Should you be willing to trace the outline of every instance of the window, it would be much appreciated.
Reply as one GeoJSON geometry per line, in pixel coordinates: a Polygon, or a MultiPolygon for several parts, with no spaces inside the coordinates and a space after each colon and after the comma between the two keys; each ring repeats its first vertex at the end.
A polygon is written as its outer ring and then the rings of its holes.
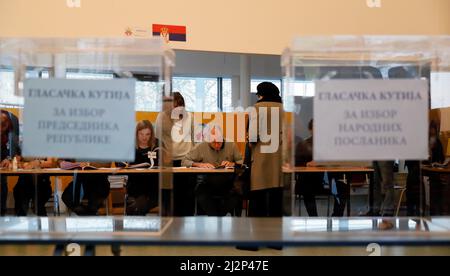
{"type": "MultiPolygon", "coordinates": [[[[136,111],[160,111],[162,103],[162,89],[160,89],[160,85],[158,82],[136,81],[136,111]]],[[[14,78],[14,71],[5,69],[0,70],[0,105],[5,106],[23,106],[24,102],[23,97],[15,95],[14,78]]],[[[115,74],[111,73],[85,72],[72,72],[70,71],[66,73],[66,79],[81,79],[102,80],[113,79],[115,74]]],[[[45,79],[49,78],[49,71],[39,71],[29,70],[26,74],[26,78],[38,78],[40,77],[45,79]]]]}
{"type": "MultiPolygon", "coordinates": [[[[173,77],[173,91],[179,91],[185,98],[187,110],[194,112],[216,112],[220,111],[229,112],[233,112],[232,93],[232,82],[231,78],[212,78],[190,77],[173,77]]],[[[158,81],[140,81],[136,80],[136,111],[157,112],[161,111],[163,91],[161,85],[158,81]]],[[[15,95],[15,89],[14,70],[2,69],[0,72],[0,105],[7,106],[23,106],[24,102],[23,97],[15,95]]],[[[106,80],[116,78],[115,74],[110,72],[89,72],[69,71],[65,74],[67,79],[75,79],[106,80]]],[[[29,70],[26,74],[26,78],[42,78],[47,79],[51,76],[47,70],[29,70]]],[[[256,94],[256,86],[264,80],[252,80],[252,88],[256,94]]],[[[281,80],[267,80],[273,82],[279,87],[281,87],[281,80]]]]}
{"type": "Polygon", "coordinates": [[[312,81],[296,81],[290,82],[285,80],[283,83],[285,91],[289,91],[290,95],[285,94],[283,99],[283,103],[285,111],[299,113],[301,106],[295,103],[295,98],[290,96],[292,95],[296,97],[313,97],[315,94],[315,83],[312,81]]]}
{"type": "Polygon", "coordinates": [[[450,73],[446,72],[446,73],[441,72],[437,73],[431,73],[431,109],[437,108],[441,108],[450,107],[450,73]]]}
{"type": "Polygon", "coordinates": [[[257,93],[257,87],[260,83],[265,82],[271,82],[277,86],[281,93],[282,90],[281,85],[281,80],[272,80],[256,79],[252,79],[251,82],[251,93],[257,93]]]}
{"type": "Polygon", "coordinates": [[[218,90],[218,78],[200,78],[178,77],[173,77],[173,91],[180,92],[184,97],[187,110],[193,112],[215,112],[219,111],[218,90]]]}
{"type": "MultiPolygon", "coordinates": [[[[135,110],[138,111],[157,112],[161,111],[162,101],[162,89],[159,89],[159,86],[158,82],[140,81],[136,81],[136,91],[135,99],[136,97],[135,110]]],[[[68,72],[65,76],[69,79],[86,79],[105,80],[114,78],[114,73],[100,73],[78,72],[68,72]]]]}
{"type": "Polygon", "coordinates": [[[296,82],[292,83],[292,91],[294,96],[311,97],[313,97],[315,94],[315,83],[310,81],[294,81],[296,82]]]}
{"type": "Polygon", "coordinates": [[[222,78],[222,111],[227,112],[231,112],[233,111],[232,96],[232,80],[228,78],[224,78],[223,80],[222,78]]]}
{"type": "Polygon", "coordinates": [[[0,70],[0,105],[7,106],[23,106],[24,102],[24,101],[23,97],[15,95],[15,85],[14,72],[11,70],[0,70]]]}
{"type": "Polygon", "coordinates": [[[111,73],[98,73],[78,72],[67,72],[66,74],[66,78],[69,79],[83,79],[102,80],[113,79],[114,77],[115,76],[111,73]]]}
{"type": "MultiPolygon", "coordinates": [[[[24,100],[23,96],[16,95],[15,78],[15,72],[10,69],[2,69],[0,72],[0,105],[8,107],[22,107],[24,104],[24,100]]],[[[34,79],[38,78],[49,79],[49,71],[44,68],[36,68],[36,70],[32,69],[28,69],[25,74],[25,78],[30,79],[34,79]]]]}
{"type": "Polygon", "coordinates": [[[151,112],[149,111],[157,112],[161,111],[162,107],[162,100],[163,94],[162,96],[163,91],[160,87],[159,82],[150,82],[136,81],[136,111],[144,111],[151,112]]]}

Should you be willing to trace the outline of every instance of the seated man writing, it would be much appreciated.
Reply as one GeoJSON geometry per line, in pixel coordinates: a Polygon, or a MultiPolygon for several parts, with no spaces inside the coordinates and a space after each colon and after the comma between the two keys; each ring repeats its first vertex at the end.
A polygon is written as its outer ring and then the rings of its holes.
{"type": "MultiPolygon", "coordinates": [[[[208,216],[223,216],[232,211],[239,203],[239,199],[233,190],[234,174],[230,173],[228,174],[218,174],[198,175],[197,180],[196,196],[199,206],[208,216]]],[[[242,164],[243,160],[239,151],[235,144],[231,142],[224,142],[222,132],[219,126],[212,126],[209,130],[206,141],[198,145],[186,155],[182,162],[182,166],[190,167],[207,168],[213,169],[219,166],[232,167],[238,164],[242,164]]]]}

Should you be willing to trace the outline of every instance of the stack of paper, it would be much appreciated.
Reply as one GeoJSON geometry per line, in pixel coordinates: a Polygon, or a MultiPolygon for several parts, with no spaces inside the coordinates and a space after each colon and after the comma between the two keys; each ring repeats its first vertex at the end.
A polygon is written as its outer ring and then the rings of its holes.
{"type": "Polygon", "coordinates": [[[112,189],[116,188],[116,189],[125,187],[127,183],[128,177],[127,175],[111,175],[107,177],[110,184],[110,188],[112,189]]]}

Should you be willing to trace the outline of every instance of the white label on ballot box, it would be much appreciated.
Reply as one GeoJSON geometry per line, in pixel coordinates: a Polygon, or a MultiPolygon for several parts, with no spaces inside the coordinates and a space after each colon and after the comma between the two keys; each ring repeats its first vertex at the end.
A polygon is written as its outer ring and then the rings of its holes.
{"type": "Polygon", "coordinates": [[[426,80],[404,80],[339,80],[317,81],[314,102],[314,160],[319,161],[342,161],[395,160],[428,159],[428,85],[426,80]]]}
{"type": "Polygon", "coordinates": [[[135,151],[134,147],[135,141],[134,133],[135,123],[135,80],[104,80],[28,79],[24,85],[24,93],[25,101],[24,112],[23,155],[32,157],[37,156],[43,156],[63,158],[74,158],[82,160],[114,160],[133,161],[135,151]]]}

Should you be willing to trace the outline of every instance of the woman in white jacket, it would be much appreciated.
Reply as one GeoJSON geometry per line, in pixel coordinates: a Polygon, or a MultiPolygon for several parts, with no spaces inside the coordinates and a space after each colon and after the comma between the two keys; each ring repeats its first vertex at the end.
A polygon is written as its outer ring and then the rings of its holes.
{"type": "MultiPolygon", "coordinates": [[[[184,97],[178,92],[174,92],[173,97],[163,104],[171,105],[166,107],[158,115],[155,126],[155,132],[160,142],[164,152],[171,153],[167,156],[172,159],[173,167],[181,167],[181,163],[183,159],[194,147],[193,136],[193,118],[192,114],[186,111],[184,97]]],[[[189,181],[189,176],[178,174],[173,174],[173,187],[165,186],[163,181],[163,204],[167,214],[175,216],[193,216],[195,211],[195,195],[194,197],[195,182],[189,181]],[[170,201],[170,192],[173,188],[173,211],[168,206],[172,205],[170,201]]]]}

